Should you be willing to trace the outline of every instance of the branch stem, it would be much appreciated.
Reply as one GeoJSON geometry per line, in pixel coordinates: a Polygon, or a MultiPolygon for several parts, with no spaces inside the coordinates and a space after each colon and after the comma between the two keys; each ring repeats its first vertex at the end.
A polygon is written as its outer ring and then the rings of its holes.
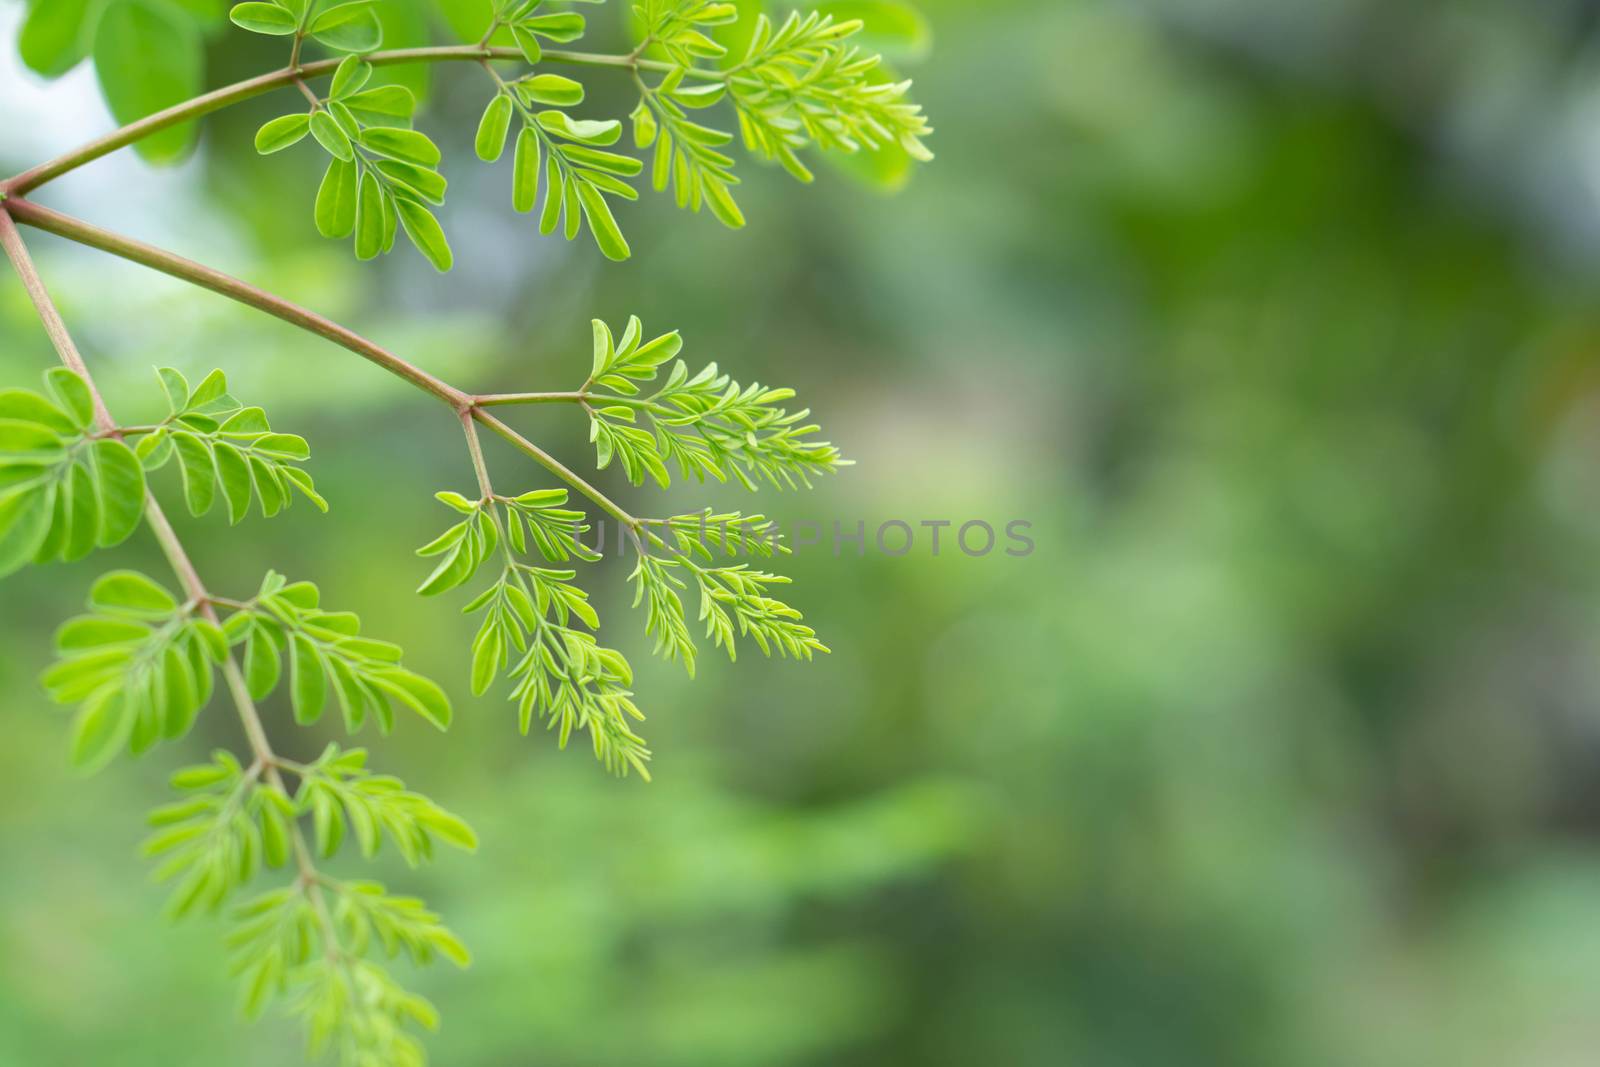
{"type": "MultiPolygon", "coordinates": [[[[333,74],[341,59],[330,59],[307,63],[298,63],[223,87],[142,118],[0,183],[0,195],[19,196],[101,157],[155,133],[306,78],[333,74]]],[[[462,45],[426,47],[375,52],[363,58],[373,66],[494,59],[523,60],[518,48],[462,45]]],[[[671,71],[671,64],[616,55],[553,50],[543,52],[543,61],[573,65],[671,71]]]]}
{"type": "MultiPolygon", "coordinates": [[[[34,265],[10,211],[16,201],[0,202],[0,244],[20,275],[61,362],[84,380],[93,400],[97,425],[103,433],[114,434],[118,432],[100,393],[34,265]]],[[[211,623],[221,625],[212,598],[155,496],[147,488],[143,516],[188,598],[198,606],[198,611],[211,623]]],[[[286,792],[260,716],[238,664],[230,651],[220,666],[254,760],[270,784],[286,792]]],[[[297,824],[292,827],[292,842],[299,874],[324,925],[324,936],[333,944],[337,944],[337,933],[321,897],[320,880],[303,834],[297,824]]]]}
{"type": "Polygon", "coordinates": [[[106,230],[16,196],[0,202],[0,214],[48,232],[110,253],[189,282],[262,311],[328,339],[362,356],[450,406],[457,414],[474,418],[593,501],[596,505],[630,528],[636,528],[639,522],[589,482],[479,406],[473,396],[437,378],[360,335],[324,317],[224,273],[159,248],[106,230]]]}
{"type": "Polygon", "coordinates": [[[631,530],[640,527],[640,520],[631,515],[586,480],[502,421],[480,408],[473,408],[470,413],[476,421],[501,437],[514,447],[581,492],[608,514],[631,530]]]}
{"type": "Polygon", "coordinates": [[[148,244],[106,230],[19,197],[13,197],[1,202],[14,220],[124,258],[236,300],[339,344],[407,381],[459,410],[472,404],[470,396],[371,341],[321,315],[222,272],[148,244]]]}
{"type": "Polygon", "coordinates": [[[480,407],[522,405],[550,403],[581,403],[588,399],[588,394],[581,391],[561,392],[509,393],[480,395],[473,398],[474,405],[480,407]]]}
{"type": "Polygon", "coordinates": [[[482,499],[487,502],[495,496],[494,491],[472,412],[469,408],[460,413],[461,421],[482,499]]]}

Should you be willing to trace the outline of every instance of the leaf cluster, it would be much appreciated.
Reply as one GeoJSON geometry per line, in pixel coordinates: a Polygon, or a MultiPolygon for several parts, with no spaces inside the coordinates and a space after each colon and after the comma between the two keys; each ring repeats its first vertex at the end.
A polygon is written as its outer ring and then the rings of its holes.
{"type": "Polygon", "coordinates": [[[811,477],[833,472],[847,463],[833,444],[813,438],[821,427],[808,422],[809,408],[791,412],[780,405],[795,395],[791,389],[739,384],[711,364],[691,378],[686,363],[678,360],[657,392],[641,399],[639,383],[655,380],[661,366],[676,357],[682,345],[675,333],[641,344],[642,328],[635,316],[617,341],[602,321],[594,320],[594,371],[583,389],[598,466],[604,470],[615,458],[630,481],[639,486],[647,474],[663,487],[670,485],[669,463],[677,465],[683,477],[724,481],[731,477],[752,491],[760,480],[780,489],[811,485],[811,477]]]}
{"type": "MultiPolygon", "coordinates": [[[[544,6],[543,0],[497,0],[494,20],[489,31],[490,37],[503,26],[510,34],[529,65],[537,65],[543,57],[542,39],[560,43],[570,43],[582,37],[586,31],[586,19],[579,12],[563,11],[540,13],[544,6]]],[[[576,2],[599,3],[603,0],[576,0],[576,2]]]]}
{"type": "Polygon", "coordinates": [[[645,0],[634,6],[634,12],[645,24],[647,41],[659,45],[677,65],[690,68],[699,60],[719,60],[728,51],[705,31],[736,22],[739,17],[738,4],[715,0],[645,0]]]}
{"type": "Polygon", "coordinates": [[[621,125],[617,120],[575,120],[560,108],[580,104],[585,94],[581,83],[558,74],[536,73],[510,83],[501,81],[499,90],[486,107],[479,124],[475,148],[480,158],[492,162],[503,155],[513,114],[521,121],[513,153],[513,208],[522,213],[533,211],[543,186],[544,200],[539,216],[539,231],[547,235],[560,229],[567,240],[575,239],[586,221],[600,251],[611,260],[626,260],[631,253],[607,197],[636,200],[639,194],[624,179],[640,174],[643,165],[635,158],[604,150],[621,139],[621,125]]]}
{"type": "Polygon", "coordinates": [[[516,558],[534,549],[549,563],[599,558],[581,539],[588,528],[581,512],[567,508],[567,490],[543,490],[512,498],[494,496],[475,502],[452,492],[437,493],[437,499],[464,517],[418,553],[441,559],[418,592],[433,596],[469,583],[490,559],[499,556],[500,569],[493,581],[464,607],[464,613],[484,613],[472,647],[472,686],[477,695],[487,691],[501,672],[508,671],[515,684],[511,698],[518,704],[521,730],[526,734],[536,716],[557,732],[563,748],[574,730],[588,730],[596,757],[616,774],[635,770],[648,779],[649,750],[630,724],[644,718],[631,698],[632,670],[619,652],[599,645],[592,634],[600,622],[584,591],[573,583],[577,572],[531,565],[516,558]]]}
{"type": "Polygon", "coordinates": [[[198,906],[215,912],[237,888],[249,882],[262,866],[281,867],[292,859],[293,824],[300,810],[277,785],[265,781],[259,763],[245,769],[231,753],[218,749],[209,763],[179,769],[171,778],[172,787],[185,795],[184,799],[154,810],[147,819],[153,831],[142,847],[144,856],[162,861],[154,875],[159,882],[176,882],[168,907],[171,917],[182,917],[198,906]]]}
{"type": "Polygon", "coordinates": [[[96,430],[95,404],[87,383],[69,369],[55,368],[46,374],[47,395],[19,388],[0,390],[0,578],[32,562],[81,559],[97,547],[112,547],[127,539],[138,526],[145,502],[145,477],[137,456],[118,436],[96,430]]]}
{"type": "Polygon", "coordinates": [[[759,14],[745,57],[725,70],[701,64],[723,61],[727,50],[706,31],[738,19],[737,5],[706,0],[648,0],[634,8],[647,28],[646,42],[660,47],[675,66],[653,86],[636,74],[641,100],[632,114],[634,144],[641,150],[654,148],[651,181],[657,192],[672,187],[678,207],[698,212],[703,206],[728,227],[739,228],[746,221],[731,192],[739,180],[726,149],[734,134],[692,119],[689,113],[731,101],[746,150],[778,163],[804,183],[814,179],[800,154],[810,146],[847,155],[897,146],[918,162],[933,158],[922,140],[932,132],[921,108],[908,100],[910,81],[896,81],[883,73],[880,56],[865,53],[847,42],[864,27],[860,20],[839,20],[830,14],[794,12],[779,25],[759,14]]]}
{"type": "Polygon", "coordinates": [[[315,763],[295,769],[302,779],[294,800],[296,813],[311,814],[317,847],[323,856],[334,856],[348,832],[353,835],[363,856],[370,859],[377,855],[386,835],[411,867],[432,857],[435,839],[469,852],[477,849],[476,835],[464,821],[421,794],[406,790],[402,781],[391,776],[372,774],[366,767],[367,752],[363,749],[342,750],[331,743],[315,763]]]}
{"type": "Polygon", "coordinates": [[[82,769],[98,769],[124,748],[137,755],[160,741],[184,737],[214,690],[213,666],[227,658],[227,641],[219,628],[197,613],[195,604],[180,604],[165,588],[137,572],[115,571],[98,579],[90,592],[89,613],[67,621],[55,634],[58,662],[45,672],[41,681],[54,702],[79,705],[72,728],[71,759],[82,769]]]}
{"type": "Polygon", "coordinates": [[[245,406],[229,393],[223,371],[214,371],[192,390],[181,372],[163,367],[157,372],[170,409],[166,418],[139,438],[137,453],[146,471],[159,470],[175,457],[182,472],[185,500],[190,513],[197,516],[206,514],[221,495],[231,522],[237,524],[247,515],[253,498],[264,516],[271,517],[290,505],[296,493],[326,513],[327,501],[316,491],[313,477],[297,465],[309,459],[309,446],[302,436],[274,432],[263,409],[245,406]]]}
{"type": "Polygon", "coordinates": [[[862,27],[860,21],[837,21],[830,15],[794,12],[778,27],[761,14],[745,58],[729,72],[727,83],[747,149],[779,162],[800,181],[809,182],[813,176],[797,154],[809,145],[850,154],[897,144],[915,160],[926,162],[934,158],[921,139],[933,132],[921,108],[905,99],[912,83],[881,78],[881,59],[846,43],[862,27]]]}
{"type": "Polygon", "coordinates": [[[289,113],[269,121],[257,130],[254,146],[261,155],[279,152],[311,136],[331,158],[315,200],[314,217],[319,233],[334,240],[353,237],[356,255],[365,261],[392,250],[399,231],[441,272],[450,270],[454,257],[441,226],[427,205],[443,204],[448,182],[438,170],[442,156],[435,142],[410,126],[416,103],[409,89],[393,84],[366,88],[373,67],[355,56],[346,56],[333,75],[326,98],[314,97],[309,111],[289,113]]]}
{"type": "Polygon", "coordinates": [[[635,587],[634,605],[646,607],[646,635],[655,638],[655,652],[670,660],[681,660],[692,677],[695,672],[697,650],[681,598],[692,580],[700,593],[698,621],[704,624],[705,636],[737,660],[736,637],[749,637],[765,654],[809,660],[817,653],[829,652],[797,609],[768,595],[768,586],[788,584],[789,578],[751,569],[746,563],[704,567],[687,553],[667,559],[643,552],[630,578],[635,587]]]}
{"type": "Polygon", "coordinates": [[[346,1067],[422,1067],[427,1059],[410,1026],[438,1029],[438,1013],[429,1000],[403,989],[383,965],[367,956],[375,941],[390,959],[404,952],[417,964],[442,956],[464,967],[471,957],[458,938],[415,898],[389,896],[381,883],[317,879],[263,893],[234,911],[235,926],[228,936],[232,971],[241,981],[241,1008],[248,1018],[258,1016],[272,996],[288,994],[290,1011],[305,1021],[309,1054],[315,1058],[332,1051],[346,1067]]]}
{"type": "Polygon", "coordinates": [[[443,731],[453,718],[450,702],[438,684],[402,666],[403,653],[399,646],[362,635],[360,618],[354,613],[325,611],[320,606],[320,590],[311,582],[290,583],[281,575],[269,571],[256,595],[223,620],[222,629],[230,646],[244,646],[244,676],[252,698],[262,700],[276,689],[284,675],[284,660],[288,662],[289,688],[296,721],[307,725],[320,719],[330,701],[338,704],[346,729],[354,734],[372,717],[385,734],[393,728],[396,701],[443,731]]]}
{"type": "Polygon", "coordinates": [[[252,0],[232,6],[228,17],[237,26],[251,32],[273,36],[306,36],[336,52],[361,53],[376,49],[382,42],[382,25],[376,12],[376,0],[351,0],[329,4],[308,0],[252,0]]]}

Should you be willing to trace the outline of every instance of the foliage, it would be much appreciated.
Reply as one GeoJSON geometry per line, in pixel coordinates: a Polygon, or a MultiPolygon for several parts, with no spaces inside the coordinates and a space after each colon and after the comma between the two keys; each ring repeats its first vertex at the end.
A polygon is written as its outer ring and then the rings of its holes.
{"type": "Polygon", "coordinates": [[[675,362],[666,381],[653,395],[641,398],[638,383],[655,381],[660,367],[678,355],[682,343],[675,332],[642,344],[642,325],[632,317],[619,341],[602,321],[594,320],[594,369],[582,389],[599,467],[606,468],[615,457],[635,486],[648,474],[663,487],[671,484],[666,462],[675,462],[683,476],[724,481],[731,477],[751,491],[761,479],[776,488],[810,486],[812,476],[833,472],[848,463],[830,443],[810,439],[821,428],[807,422],[809,408],[790,413],[778,404],[794,397],[794,390],[751,385],[744,388],[710,364],[691,378],[685,361],[675,362]],[[635,425],[642,415],[651,430],[635,425]]]}
{"type": "Polygon", "coordinates": [[[222,628],[231,645],[244,646],[243,675],[251,696],[259,701],[273,693],[283,675],[283,659],[288,656],[291,699],[296,720],[304,725],[319,721],[331,697],[339,705],[346,728],[354,734],[372,714],[385,734],[394,727],[392,700],[397,700],[442,731],[451,721],[450,703],[436,684],[400,666],[403,652],[397,645],[360,635],[361,622],[354,613],[321,610],[319,589],[310,582],[287,583],[282,576],[269,571],[255,597],[225,619],[222,628]]]}
{"type": "MultiPolygon", "coordinates": [[[[650,182],[658,192],[672,186],[678,206],[698,212],[703,206],[730,228],[744,226],[744,216],[732,196],[734,160],[722,151],[734,134],[690,120],[688,112],[731,102],[747,149],[811,181],[800,154],[809,147],[847,155],[894,145],[923,161],[933,158],[921,141],[931,131],[919,107],[906,101],[909,83],[885,79],[878,59],[847,44],[864,24],[820,14],[794,15],[776,27],[761,14],[747,56],[726,70],[701,65],[727,53],[707,32],[738,20],[738,5],[700,0],[652,0],[636,8],[647,35],[622,65],[631,71],[641,99],[631,116],[635,148],[654,151],[650,182]],[[650,48],[660,48],[670,62],[640,60],[650,48]]],[[[483,64],[496,89],[483,108],[475,140],[476,154],[487,163],[499,160],[513,143],[512,205],[519,212],[538,210],[538,231],[574,239],[586,224],[601,253],[616,261],[632,255],[611,201],[639,198],[629,180],[643,173],[644,161],[612,150],[622,136],[619,120],[578,118],[569,113],[586,99],[582,82],[541,69],[550,61],[584,62],[583,55],[554,52],[545,45],[577,42],[587,32],[586,18],[572,11],[549,12],[539,0],[498,0],[483,42],[506,36],[515,46],[493,53],[497,61],[520,60],[528,69],[509,79],[491,61],[483,64]]],[[[454,262],[447,239],[428,206],[443,204],[446,189],[436,145],[410,128],[416,100],[398,85],[365,90],[371,65],[351,54],[338,64],[325,99],[297,78],[311,110],[282,115],[259,128],[255,145],[262,154],[280,151],[312,135],[332,157],[318,193],[314,212],[319,232],[334,239],[355,236],[356,255],[364,260],[391,249],[399,229],[442,272],[454,262]]],[[[367,54],[378,46],[376,22],[359,40],[343,31],[334,39],[317,27],[338,11],[368,11],[367,3],[347,4],[318,13],[314,3],[299,11],[287,3],[245,3],[234,6],[231,17],[241,27],[258,33],[314,39],[338,51],[367,54]]]]}
{"type": "Polygon", "coordinates": [[[33,562],[82,559],[97,547],[112,547],[127,539],[138,526],[144,501],[145,473],[133,451],[119,438],[96,430],[94,405],[85,382],[68,369],[56,367],[45,375],[49,398],[26,389],[0,389],[0,577],[33,562]]]}
{"type": "Polygon", "coordinates": [[[299,436],[274,432],[262,408],[244,406],[228,393],[224,372],[215,370],[193,391],[179,371],[163,367],[158,374],[169,404],[169,415],[154,427],[140,428],[141,436],[136,450],[146,470],[158,470],[176,456],[183,480],[185,501],[192,515],[204,515],[210,510],[220,490],[231,522],[238,523],[246,516],[253,497],[266,518],[290,505],[298,493],[323,512],[329,505],[316,491],[312,476],[297,465],[310,459],[309,444],[299,436]]]}
{"type": "MultiPolygon", "coordinates": [[[[220,369],[195,386],[170,367],[157,371],[168,411],[153,425],[119,423],[100,398],[14,231],[27,191],[108,151],[104,140],[0,186],[6,249],[26,281],[65,366],[46,374],[47,393],[0,391],[0,574],[121,544],[145,521],[172,563],[181,594],[135,571],[111,571],[93,584],[87,614],[62,625],[43,685],[57,703],[75,705],[71,760],[88,771],[188,733],[222,681],[248,741],[247,759],[222,750],[171,778],[183,798],[154,812],[145,851],[171,888],[171,915],[218,911],[263,872],[293,866],[292,880],[239,906],[228,942],[246,1016],[279,999],[304,1021],[312,1053],[332,1049],[347,1067],[394,1067],[425,1062],[414,1028],[437,1025],[433,1007],[393,981],[383,960],[470,962],[466,948],[421,901],[364,881],[336,881],[317,867],[351,843],[369,860],[388,842],[412,866],[431,858],[437,842],[472,851],[477,837],[462,819],[392,777],[368,770],[366,751],[330,745],[313,764],[294,763],[275,752],[257,704],[284,690],[296,724],[313,725],[336,703],[347,731],[396,728],[396,704],[444,731],[454,715],[442,688],[406,667],[400,647],[364,634],[357,614],[323,609],[319,587],[269,571],[247,600],[221,596],[203,582],[162,510],[151,474],[175,462],[188,511],[200,517],[221,503],[235,525],[255,507],[270,519],[300,496],[327,511],[308,470],[310,446],[233,396],[220,369]]],[[[573,239],[585,224],[608,259],[630,256],[611,203],[635,198],[641,160],[616,152],[622,122],[573,116],[586,97],[582,82],[542,69],[551,61],[628,70],[642,95],[633,122],[636,144],[655,143],[655,186],[673,182],[680,204],[740,226],[727,135],[688,121],[686,111],[732,100],[751,148],[791,167],[804,146],[849,153],[893,141],[918,150],[925,126],[902,85],[873,82],[877,63],[843,44],[861,25],[824,16],[757,26],[749,57],[724,71],[697,65],[724,52],[704,31],[736,20],[736,5],[694,2],[645,4],[646,38],[621,57],[559,52],[589,28],[583,16],[528,0],[502,0],[478,45],[379,53],[385,26],[377,1],[274,0],[233,5],[232,25],[288,43],[286,67],[210,98],[193,99],[196,58],[183,46],[169,64],[147,60],[195,29],[153,0],[109,0],[96,34],[96,66],[114,111],[126,118],[172,109],[120,134],[159,160],[183,154],[200,113],[271,88],[295,88],[308,105],[260,125],[253,146],[268,155],[312,139],[329,158],[312,213],[320,234],[351,241],[363,261],[392,249],[400,232],[441,272],[454,258],[433,208],[447,193],[439,147],[413,126],[418,100],[408,88],[373,82],[378,64],[476,58],[496,86],[477,128],[476,153],[487,162],[503,156],[516,118],[512,206],[539,213],[539,230],[573,239]],[[311,45],[339,56],[306,63],[311,45]]],[[[847,464],[785,390],[737,383],[712,364],[691,377],[676,332],[647,341],[634,317],[619,340],[597,319],[591,376],[576,393],[472,396],[327,323],[312,325],[449,404],[466,431],[478,495],[437,494],[460,518],[419,554],[437,560],[418,592],[437,596],[488,576],[464,611],[483,616],[470,656],[474,694],[507,677],[523,734],[541,720],[564,748],[575,730],[587,733],[596,758],[613,773],[650,775],[628,659],[595,638],[601,622],[572,566],[596,561],[588,518],[560,487],[501,496],[491,485],[477,427],[498,432],[623,528],[638,558],[633,580],[656,651],[695,670],[696,646],[680,594],[698,588],[705,636],[732,655],[745,636],[768,654],[805,658],[826,650],[796,610],[768,595],[787,580],[729,557],[775,558],[784,551],[767,519],[737,512],[637,518],[486,411],[497,404],[576,402],[588,417],[600,469],[616,460],[633,484],[682,477],[795,488],[847,464]]],[[[141,260],[308,327],[307,313],[272,295],[150,248],[141,260]]],[[[62,11],[34,5],[24,29],[24,54],[53,73],[72,65],[62,11]]],[[[113,234],[99,248],[126,248],[113,234]]]]}
{"type": "Polygon", "coordinates": [[[56,703],[80,705],[73,726],[72,760],[86,770],[101,767],[124,747],[138,755],[159,741],[184,737],[213,692],[213,665],[226,657],[226,643],[218,626],[196,614],[198,604],[180,604],[168,590],[141,574],[119,570],[100,577],[90,593],[88,614],[66,622],[56,633],[56,647],[62,659],[43,676],[43,683],[56,703]]]}
{"type": "Polygon", "coordinates": [[[441,226],[425,204],[443,204],[448,181],[439,173],[440,149],[424,134],[409,127],[417,101],[404,86],[386,85],[365,88],[373,72],[370,64],[348,55],[335,70],[325,99],[306,89],[311,110],[286,114],[265,123],[256,133],[255,146],[260,154],[272,154],[291,147],[310,135],[331,158],[316,196],[314,215],[318,231],[328,238],[353,238],[356,257],[366,260],[392,250],[399,230],[439,271],[449,271],[454,258],[441,226]]]}
{"type": "Polygon", "coordinates": [[[636,771],[648,779],[649,751],[630,724],[644,719],[631,698],[632,670],[620,652],[599,646],[591,634],[600,624],[585,592],[572,582],[577,572],[536,566],[519,559],[532,546],[547,562],[594,561],[599,554],[582,543],[583,513],[566,508],[568,491],[559,489],[473,501],[453,492],[438,493],[439,500],[465,517],[417,554],[441,559],[417,591],[434,596],[470,582],[489,559],[499,556],[500,570],[493,582],[462,609],[484,615],[472,648],[472,689],[477,696],[486,692],[500,673],[508,671],[517,684],[511,696],[519,705],[521,731],[526,735],[536,715],[557,732],[563,749],[575,729],[588,731],[596,757],[616,774],[636,771]]]}

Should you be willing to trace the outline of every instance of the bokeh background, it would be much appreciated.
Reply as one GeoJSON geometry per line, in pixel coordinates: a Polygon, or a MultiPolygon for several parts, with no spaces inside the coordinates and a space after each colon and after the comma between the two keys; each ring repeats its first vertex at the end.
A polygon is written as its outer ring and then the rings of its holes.
{"type": "MultiPolygon", "coordinates": [[[[932,44],[895,57],[935,120],[937,160],[893,194],[831,169],[810,189],[747,165],[742,234],[648,196],[621,216],[636,258],[610,266],[589,245],[542,238],[509,208],[509,170],[470,159],[483,85],[470,69],[433,70],[425,129],[445,146],[457,270],[440,278],[408,249],[366,266],[313,233],[314,150],[256,158],[249,136],[286,98],[264,98],[207,119],[200,152],[177,169],[152,170],[126,150],[48,187],[37,199],[220,266],[328,313],[470,389],[571,388],[587,370],[590,315],[685,331],[688,357],[799,390],[858,466],[807,495],[760,494],[760,508],[789,522],[1029,520],[1037,549],[1024,559],[917,547],[905,557],[801,552],[793,598],[836,651],[812,666],[706,656],[698,683],[651,659],[617,565],[598,568],[596,598],[614,642],[638,663],[657,782],[609,780],[584,752],[516,735],[510,706],[464,694],[470,620],[410,594],[424,570],[410,552],[447,523],[431,492],[471,486],[457,426],[429,401],[337,348],[143,269],[34,234],[36,256],[119,414],[138,421],[160,404],[149,368],[226,369],[239,392],[309,439],[332,514],[182,524],[211,584],[248,593],[267,567],[314,579],[458,696],[457,726],[443,740],[413,721],[373,745],[377,760],[477,825],[481,852],[383,876],[430,898],[477,951],[471,971],[415,975],[447,1020],[430,1047],[443,1067],[776,1067],[822,1065],[1551,1067],[1589,1062],[1600,1039],[1600,121],[1600,5],[1584,0],[1010,0],[921,0],[932,44]]],[[[186,742],[81,781],[65,770],[66,718],[36,688],[53,629],[111,564],[161,569],[153,544],[139,539],[109,557],[15,576],[0,587],[0,1065],[297,1065],[292,1027],[237,1025],[213,920],[168,926],[135,845],[170,767],[240,738],[219,706],[186,742]]],[[[13,172],[112,127],[87,64],[48,84],[15,58],[16,0],[0,8],[0,169],[13,172]]],[[[0,280],[0,381],[30,384],[53,357],[8,270],[0,280]]],[[[212,85],[279,63],[278,43],[216,27],[205,48],[212,85]]],[[[574,413],[537,410],[521,422],[572,464],[591,458],[574,413]]],[[[735,492],[633,493],[644,512],[744,503],[735,492]]],[[[336,734],[298,729],[271,703],[274,741],[305,755],[336,734]]],[[[585,115],[626,114],[626,83],[598,74],[585,115]]],[[[501,484],[543,488],[544,474],[496,447],[490,461],[501,484]]],[[[625,41],[621,12],[599,10],[594,48],[625,41]]]]}

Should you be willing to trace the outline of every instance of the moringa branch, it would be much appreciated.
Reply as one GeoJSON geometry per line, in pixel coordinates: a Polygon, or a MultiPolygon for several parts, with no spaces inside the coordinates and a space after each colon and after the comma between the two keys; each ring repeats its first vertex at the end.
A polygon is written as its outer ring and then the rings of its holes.
{"type": "Polygon", "coordinates": [[[375,66],[476,61],[494,81],[473,145],[484,162],[512,153],[512,208],[537,213],[538,231],[574,239],[585,226],[609,259],[631,254],[610,205],[637,199],[647,160],[617,151],[623,121],[575,117],[584,84],[541,68],[544,62],[628,70],[640,97],[631,117],[633,149],[653,153],[647,184],[735,229],[743,225],[729,145],[737,134],[690,118],[722,102],[747,150],[810,180],[798,153],[896,150],[926,161],[927,119],[875,57],[849,42],[864,24],[821,12],[757,19],[744,58],[732,57],[707,33],[738,18],[737,6],[705,0],[639,0],[644,36],[626,56],[545,49],[583,36],[583,16],[540,10],[539,0],[495,0],[489,29],[476,44],[378,51],[383,28],[370,5],[323,0],[248,0],[229,13],[242,30],[292,39],[284,65],[145,117],[0,183],[0,243],[15,264],[64,365],[45,373],[46,392],[0,389],[0,574],[117,545],[148,524],[183,587],[180,595],[133,571],[111,571],[93,585],[88,611],[57,630],[58,659],[42,680],[55,702],[76,705],[71,758],[84,768],[185,735],[209,701],[219,667],[254,755],[248,768],[226,751],[171,778],[184,799],[153,811],[145,855],[162,858],[157,880],[177,882],[172,913],[220,905],[262,867],[293,867],[294,882],[243,904],[230,942],[247,1017],[282,992],[306,1023],[313,1055],[334,1039],[345,1066],[422,1067],[426,1055],[408,1026],[436,1027],[435,1009],[394,982],[366,946],[377,931],[384,954],[469,963],[468,951],[422,902],[319,873],[311,855],[334,856],[347,833],[368,859],[390,840],[410,865],[430,857],[434,841],[471,851],[477,838],[462,820],[365,765],[366,751],[331,745],[315,763],[288,762],[272,753],[256,704],[282,688],[297,723],[314,724],[335,704],[351,735],[371,721],[388,733],[397,701],[443,731],[453,715],[445,691],[401,664],[402,649],[363,634],[356,614],[322,609],[318,588],[269,571],[255,596],[240,601],[209,593],[149,488],[147,472],[177,466],[190,514],[275,515],[298,494],[327,509],[304,468],[310,447],[231,395],[220,368],[194,387],[174,368],[156,369],[169,414],[154,425],[116,426],[23,245],[19,223],[125,258],[257,309],[348,349],[445,404],[462,426],[476,478],[478,499],[447,491],[435,497],[463,517],[417,554],[438,562],[417,591],[425,597],[461,588],[490,563],[489,584],[463,609],[483,619],[472,648],[471,691],[479,695],[504,676],[524,734],[538,721],[565,743],[583,733],[612,772],[650,776],[627,657],[597,642],[600,619],[576,573],[601,555],[581,540],[590,525],[563,488],[496,494],[480,437],[489,429],[622,524],[639,556],[631,580],[657,653],[696,669],[695,623],[732,658],[746,639],[766,654],[808,659],[828,649],[776,591],[788,580],[751,564],[786,551],[769,519],[737,512],[641,520],[497,416],[497,406],[569,403],[585,412],[598,470],[617,463],[632,484],[688,479],[793,488],[848,464],[786,389],[735,380],[712,363],[692,373],[676,331],[647,339],[636,316],[617,334],[594,319],[594,366],[577,391],[471,394],[322,315],[213,268],[31,202],[29,192],[119,148],[272,90],[293,87],[305,101],[257,129],[253,146],[264,156],[307,141],[330,156],[313,208],[316,230],[366,260],[392,250],[400,233],[441,272],[454,262],[444,230],[428,206],[445,202],[441,149],[414,125],[417,101],[409,89],[370,82],[375,66]],[[313,39],[344,57],[304,63],[301,45],[313,39]],[[500,30],[518,47],[493,47],[500,30]]]}
{"type": "Polygon", "coordinates": [[[274,316],[349,349],[457,409],[470,403],[471,397],[363,337],[321,315],[236,278],[163,249],[115,233],[19,197],[11,197],[0,204],[18,222],[112,254],[220,294],[274,316]]]}
{"type": "MultiPolygon", "coordinates": [[[[0,195],[19,196],[112,152],[168,128],[305,79],[332,74],[339,64],[339,58],[292,65],[223,87],[152,114],[1,182],[0,195]]],[[[522,59],[522,54],[517,48],[474,46],[437,46],[376,52],[362,58],[373,66],[386,66],[419,63],[522,59]]],[[[665,71],[672,69],[670,64],[628,56],[553,50],[544,51],[545,60],[570,65],[665,71]]]]}
{"type": "MultiPolygon", "coordinates": [[[[93,380],[34,264],[13,218],[4,210],[0,210],[0,244],[20,275],[62,363],[84,380],[93,398],[97,422],[102,432],[115,433],[117,429],[93,380]]],[[[145,519],[184,590],[197,605],[198,612],[214,625],[220,625],[212,597],[153,493],[147,489],[144,506],[145,519]]],[[[235,658],[230,650],[220,667],[257,767],[268,782],[283,792],[283,783],[278,768],[280,763],[268,740],[260,716],[235,658]]],[[[321,880],[304,837],[297,824],[291,828],[293,851],[300,879],[312,899],[313,908],[323,921],[323,935],[333,944],[339,937],[322,899],[321,880]]]]}
{"type": "Polygon", "coordinates": [[[0,215],[67,239],[116,255],[250,306],[335,343],[367,359],[453,408],[475,419],[593,501],[598,506],[632,530],[640,523],[593,485],[505,423],[481,409],[477,398],[455,387],[353,331],[325,317],[225,273],[160,248],[107,230],[17,196],[0,202],[0,215]]]}

